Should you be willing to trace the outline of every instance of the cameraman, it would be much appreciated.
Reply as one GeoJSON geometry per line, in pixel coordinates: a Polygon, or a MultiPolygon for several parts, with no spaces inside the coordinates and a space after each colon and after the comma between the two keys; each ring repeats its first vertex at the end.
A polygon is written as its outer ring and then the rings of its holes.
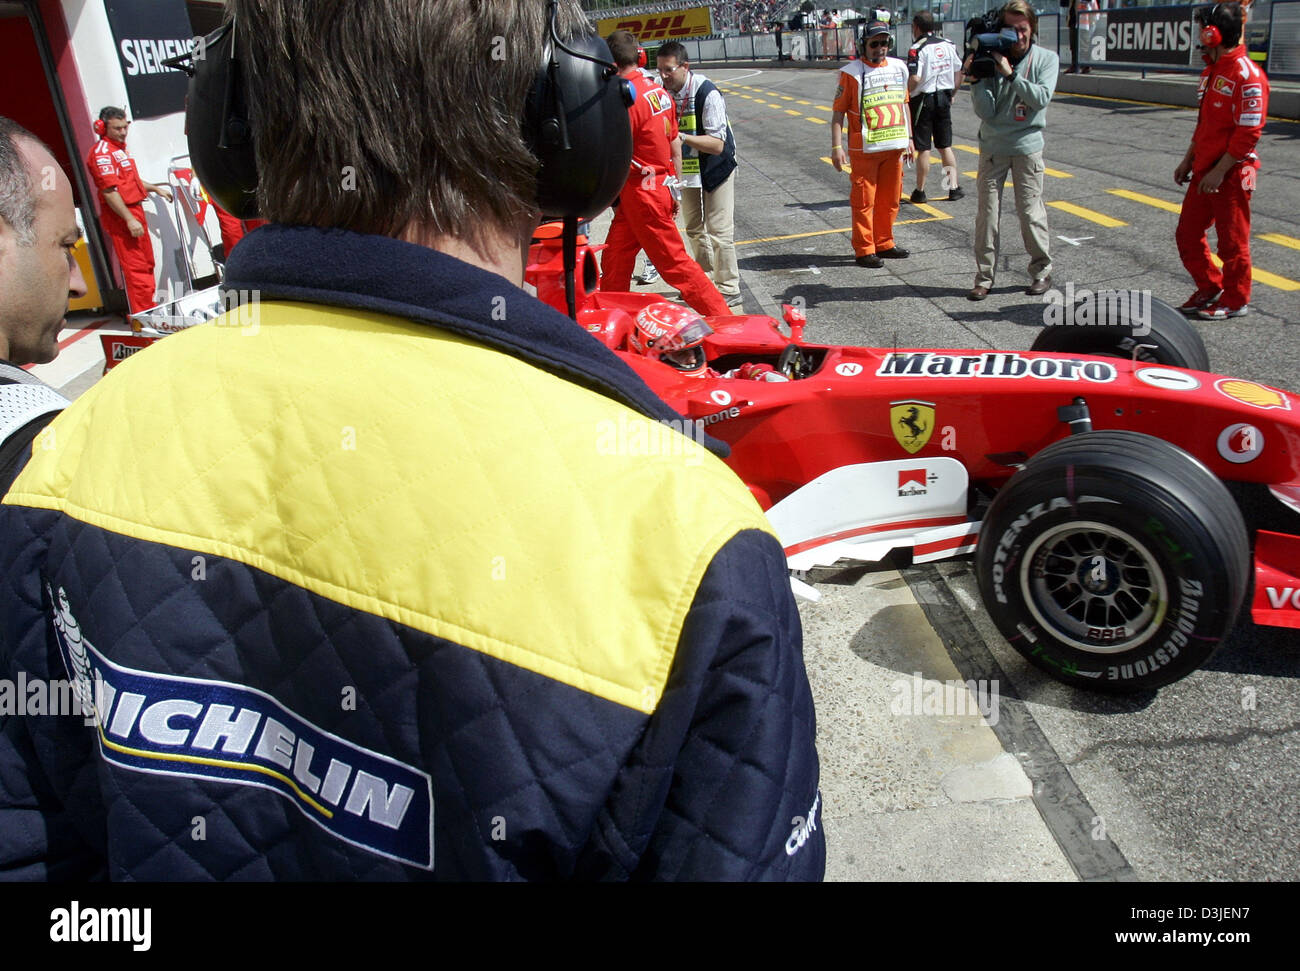
{"type": "MultiPolygon", "coordinates": [[[[1047,213],[1041,197],[1044,171],[1042,151],[1047,106],[1053,96],[1059,69],[1058,55],[1032,42],[1037,30],[1037,13],[1025,0],[1010,0],[1002,9],[1002,27],[1015,31],[1017,39],[1006,54],[992,52],[993,76],[975,80],[972,86],[972,104],[981,121],[977,216],[974,247],[977,269],[975,285],[967,297],[975,302],[986,298],[993,284],[998,251],[999,223],[1003,184],[1010,169],[1023,241],[1030,258],[1031,285],[1024,292],[1039,296],[1051,287],[1047,213]]],[[[971,77],[972,54],[963,65],[964,74],[971,77]]]]}

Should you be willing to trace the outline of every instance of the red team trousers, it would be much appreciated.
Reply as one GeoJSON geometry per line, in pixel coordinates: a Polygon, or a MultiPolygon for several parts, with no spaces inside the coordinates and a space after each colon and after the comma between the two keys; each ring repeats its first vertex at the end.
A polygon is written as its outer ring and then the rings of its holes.
{"type": "Polygon", "coordinates": [[[127,228],[126,223],[106,206],[102,222],[111,239],[125,278],[127,298],[131,313],[139,313],[155,306],[154,254],[152,241],[147,229],[146,216],[141,203],[126,206],[129,212],[147,230],[139,238],[133,237],[127,228]]]}
{"type": "Polygon", "coordinates": [[[666,282],[680,291],[685,302],[703,316],[727,316],[732,314],[725,300],[696,261],[687,254],[672,214],[672,196],[662,184],[662,175],[654,178],[654,188],[642,189],[642,177],[637,175],[625,185],[607,237],[601,264],[601,290],[619,292],[629,291],[637,253],[642,248],[666,282]]]}
{"type": "Polygon", "coordinates": [[[1250,222],[1250,201],[1257,170],[1252,166],[1238,164],[1228,172],[1216,193],[1199,192],[1200,176],[1191,181],[1185,197],[1176,233],[1176,242],[1180,257],[1199,290],[1224,290],[1218,304],[1234,309],[1248,305],[1251,291],[1250,222]],[[1223,263],[1221,270],[1211,260],[1206,231],[1213,225],[1216,229],[1219,256],[1223,263]]]}

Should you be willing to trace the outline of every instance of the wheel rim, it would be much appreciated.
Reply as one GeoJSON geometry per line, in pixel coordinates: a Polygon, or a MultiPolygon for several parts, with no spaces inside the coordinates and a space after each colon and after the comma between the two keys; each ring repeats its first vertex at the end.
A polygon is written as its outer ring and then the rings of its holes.
{"type": "Polygon", "coordinates": [[[1037,623],[1061,642],[1087,653],[1107,655],[1128,651],[1146,642],[1159,628],[1168,610],[1168,589],[1164,574],[1149,549],[1126,532],[1111,525],[1090,521],[1074,521],[1056,526],[1035,539],[1027,549],[1021,565],[1020,587],[1025,603],[1037,623]]]}

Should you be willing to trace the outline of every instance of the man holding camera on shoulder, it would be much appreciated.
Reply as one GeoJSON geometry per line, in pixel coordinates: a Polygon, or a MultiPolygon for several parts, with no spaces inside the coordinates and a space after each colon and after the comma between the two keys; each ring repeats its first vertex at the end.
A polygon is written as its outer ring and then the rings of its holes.
{"type": "Polygon", "coordinates": [[[1011,174],[1023,241],[1030,258],[1031,283],[1025,293],[1039,296],[1051,287],[1047,214],[1042,198],[1044,167],[1042,155],[1047,106],[1053,95],[1059,70],[1059,56],[1033,42],[1037,29],[1037,12],[1024,0],[1010,0],[1001,10],[1002,44],[994,46],[986,59],[978,53],[968,56],[963,66],[964,73],[973,79],[971,100],[976,114],[981,120],[977,215],[974,246],[977,269],[975,284],[967,298],[978,301],[986,298],[994,282],[999,240],[999,222],[1002,192],[1008,170],[1011,174]]]}

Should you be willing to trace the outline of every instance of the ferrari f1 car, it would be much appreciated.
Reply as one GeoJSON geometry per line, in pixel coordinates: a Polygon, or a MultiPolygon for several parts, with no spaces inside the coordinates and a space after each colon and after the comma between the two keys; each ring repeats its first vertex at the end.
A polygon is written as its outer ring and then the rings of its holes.
{"type": "MultiPolygon", "coordinates": [[[[1203,664],[1231,630],[1251,584],[1252,544],[1241,510],[1224,482],[1265,486],[1283,506],[1300,513],[1300,395],[1213,373],[1197,333],[1173,307],[1152,301],[1149,326],[1046,327],[1028,351],[879,349],[826,345],[803,340],[804,320],[787,306],[784,328],[767,316],[710,317],[702,328],[653,309],[659,295],[599,292],[592,251],[579,246],[576,322],[622,355],[647,383],[697,427],[730,445],[729,463],[765,510],[795,572],[847,559],[873,562],[898,549],[919,563],[972,553],[983,604],[1011,645],[1030,662],[1067,684],[1116,693],[1151,689],[1180,679],[1203,664]]],[[[1300,629],[1300,537],[1261,531],[1254,538],[1254,621],[1300,629]]],[[[566,310],[556,239],[535,241],[526,275],[541,299],[566,310]]]]}

